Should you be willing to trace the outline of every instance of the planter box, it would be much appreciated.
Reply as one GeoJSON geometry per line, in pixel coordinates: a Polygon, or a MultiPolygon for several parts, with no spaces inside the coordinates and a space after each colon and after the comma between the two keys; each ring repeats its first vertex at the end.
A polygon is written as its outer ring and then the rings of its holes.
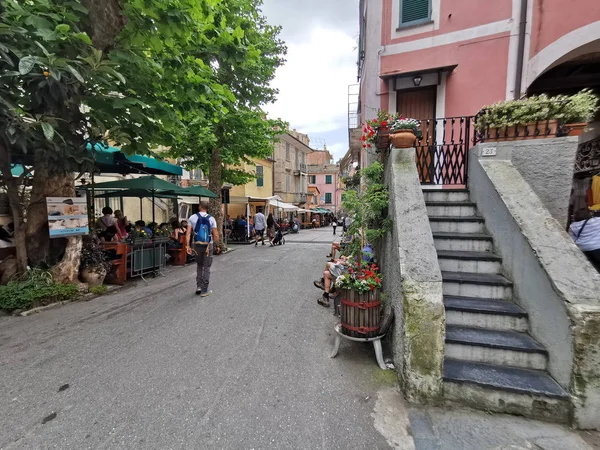
{"type": "Polygon", "coordinates": [[[558,120],[550,120],[546,121],[534,122],[524,125],[518,125],[499,128],[486,128],[482,134],[482,141],[486,141],[499,142],[521,140],[540,139],[555,137],[560,135],[560,125],[558,120]]]}
{"type": "Polygon", "coordinates": [[[375,337],[379,335],[380,328],[381,306],[380,290],[378,289],[364,293],[360,293],[353,290],[342,289],[340,293],[340,309],[342,333],[350,337],[363,338],[375,337]]]}
{"type": "Polygon", "coordinates": [[[390,135],[390,131],[389,127],[380,127],[377,132],[377,137],[376,148],[379,150],[386,150],[388,149],[390,144],[390,140],[389,135],[390,135]]]}

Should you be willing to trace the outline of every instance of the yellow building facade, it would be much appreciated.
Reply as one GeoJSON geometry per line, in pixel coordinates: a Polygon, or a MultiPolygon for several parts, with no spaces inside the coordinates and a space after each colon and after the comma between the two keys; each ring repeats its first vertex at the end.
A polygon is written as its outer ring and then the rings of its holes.
{"type": "MultiPolygon", "coordinates": [[[[252,164],[245,163],[243,169],[249,173],[255,174],[257,178],[252,180],[245,185],[233,186],[230,191],[230,203],[227,207],[227,213],[234,218],[238,215],[245,215],[248,198],[264,198],[273,196],[273,161],[270,157],[265,159],[251,158],[252,164]]],[[[255,207],[251,207],[252,215],[255,211],[255,207]]]]}

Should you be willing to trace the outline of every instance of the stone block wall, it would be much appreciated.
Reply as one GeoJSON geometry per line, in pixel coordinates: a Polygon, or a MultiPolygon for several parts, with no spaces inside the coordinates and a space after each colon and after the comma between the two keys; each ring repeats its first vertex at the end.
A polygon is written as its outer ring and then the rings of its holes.
{"type": "Polygon", "coordinates": [[[384,291],[395,314],[395,323],[392,336],[393,355],[404,394],[408,400],[425,403],[434,402],[442,398],[442,384],[445,330],[445,316],[443,304],[442,279],[430,227],[426,208],[415,162],[415,149],[392,149],[387,161],[385,177],[390,192],[389,215],[393,222],[393,227],[384,240],[381,251],[381,264],[384,275],[384,291]]]}

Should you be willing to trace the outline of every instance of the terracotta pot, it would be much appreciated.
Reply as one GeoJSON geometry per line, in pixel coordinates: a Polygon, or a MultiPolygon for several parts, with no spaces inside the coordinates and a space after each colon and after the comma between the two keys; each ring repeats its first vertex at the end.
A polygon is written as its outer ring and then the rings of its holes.
{"type": "Polygon", "coordinates": [[[585,123],[580,123],[566,124],[565,129],[566,133],[570,136],[579,136],[583,133],[584,129],[588,124],[587,122],[585,123]]]}
{"type": "Polygon", "coordinates": [[[533,122],[525,125],[518,125],[500,128],[490,128],[484,131],[486,141],[499,142],[521,140],[540,139],[556,137],[559,129],[559,124],[557,120],[550,120],[548,121],[533,122]],[[536,129],[540,131],[536,136],[536,129]]]}
{"type": "Polygon", "coordinates": [[[379,150],[387,150],[390,144],[390,131],[389,127],[380,127],[377,132],[377,137],[376,148],[379,150]]]}
{"type": "Polygon", "coordinates": [[[93,287],[102,285],[105,279],[107,274],[104,268],[85,268],[80,271],[80,279],[90,287],[93,287]]]}
{"type": "Polygon", "coordinates": [[[415,133],[411,130],[398,130],[390,134],[390,140],[392,144],[395,148],[409,148],[413,147],[416,139],[415,133]]]}

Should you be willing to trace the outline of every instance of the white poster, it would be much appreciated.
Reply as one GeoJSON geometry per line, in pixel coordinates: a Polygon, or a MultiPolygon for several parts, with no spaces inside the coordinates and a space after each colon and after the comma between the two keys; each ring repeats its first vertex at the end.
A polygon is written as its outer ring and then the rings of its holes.
{"type": "Polygon", "coordinates": [[[65,237],[89,234],[89,221],[87,211],[87,202],[85,197],[47,197],[49,232],[51,238],[65,237]]]}

